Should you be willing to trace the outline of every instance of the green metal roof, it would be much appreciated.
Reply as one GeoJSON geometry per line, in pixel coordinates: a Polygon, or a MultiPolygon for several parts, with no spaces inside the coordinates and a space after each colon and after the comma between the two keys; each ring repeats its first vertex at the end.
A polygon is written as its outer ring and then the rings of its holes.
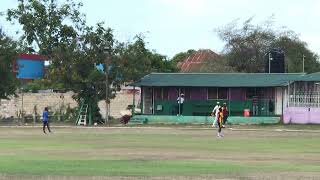
{"type": "Polygon", "coordinates": [[[320,72],[318,72],[316,73],[308,74],[302,77],[301,78],[299,81],[320,81],[320,72]]]}
{"type": "Polygon", "coordinates": [[[300,73],[239,73],[152,73],[142,78],[139,82],[134,83],[135,86],[150,86],[159,87],[163,86],[168,87],[172,86],[179,87],[279,87],[288,85],[289,82],[296,81],[300,80],[306,74],[300,73]]]}

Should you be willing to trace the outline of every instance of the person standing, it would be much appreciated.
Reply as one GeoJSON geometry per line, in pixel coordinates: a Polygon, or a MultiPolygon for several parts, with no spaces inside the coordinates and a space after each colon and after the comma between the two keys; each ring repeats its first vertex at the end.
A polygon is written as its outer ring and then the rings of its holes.
{"type": "Polygon", "coordinates": [[[217,103],[213,110],[212,111],[212,116],[214,116],[214,120],[212,126],[212,127],[216,127],[218,119],[219,109],[221,106],[220,107],[220,102],[217,102],[217,103]]]}
{"type": "Polygon", "coordinates": [[[218,138],[222,138],[223,136],[223,134],[221,132],[222,130],[223,116],[222,108],[220,106],[219,111],[219,113],[217,115],[218,118],[217,119],[218,131],[217,136],[218,138]]]}
{"type": "Polygon", "coordinates": [[[222,110],[223,116],[223,120],[222,127],[225,128],[225,124],[226,124],[229,113],[226,103],[223,103],[222,110]]]}
{"type": "Polygon", "coordinates": [[[181,95],[177,98],[178,106],[178,112],[177,116],[181,116],[183,113],[183,107],[184,99],[184,95],[182,92],[181,95]]]}
{"type": "Polygon", "coordinates": [[[42,115],[43,128],[43,132],[46,133],[45,128],[47,126],[49,132],[51,132],[49,124],[49,114],[48,107],[45,107],[45,108],[42,115]]]}

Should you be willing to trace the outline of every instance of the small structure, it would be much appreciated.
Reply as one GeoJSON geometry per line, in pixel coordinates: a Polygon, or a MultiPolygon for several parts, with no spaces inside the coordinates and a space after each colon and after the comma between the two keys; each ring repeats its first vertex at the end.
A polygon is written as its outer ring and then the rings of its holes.
{"type": "MultiPolygon", "coordinates": [[[[141,87],[142,93],[141,97],[142,115],[133,117],[143,119],[148,118],[148,122],[163,122],[204,123],[211,122],[210,114],[216,102],[227,103],[229,110],[231,123],[277,123],[282,119],[284,112],[291,108],[291,104],[292,86],[297,83],[301,82],[306,83],[314,83],[312,80],[320,81],[320,76],[316,76],[313,80],[314,75],[308,75],[300,73],[151,73],[134,84],[141,87]],[[177,116],[177,105],[178,107],[177,98],[182,92],[185,96],[182,116],[177,116]],[[244,118],[244,113],[248,116],[249,110],[249,117],[244,118]]],[[[319,106],[319,100],[316,105],[319,106]]],[[[317,122],[320,123],[320,118],[317,122]]]]}
{"type": "Polygon", "coordinates": [[[44,56],[32,54],[19,54],[15,60],[14,61],[13,71],[15,74],[17,79],[24,81],[27,81],[36,79],[40,79],[44,77],[45,70],[45,66],[44,63],[46,59],[44,56]]]}
{"type": "Polygon", "coordinates": [[[284,123],[312,124],[320,124],[320,73],[309,74],[304,76],[298,80],[289,84],[288,88],[288,103],[285,109],[284,114],[284,123]]]}

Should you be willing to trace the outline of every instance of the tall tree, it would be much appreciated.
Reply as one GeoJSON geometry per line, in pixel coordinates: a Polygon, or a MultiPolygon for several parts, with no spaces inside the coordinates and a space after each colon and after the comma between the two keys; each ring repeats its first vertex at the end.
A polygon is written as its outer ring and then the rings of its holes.
{"type": "Polygon", "coordinates": [[[281,48],[286,54],[287,72],[303,72],[298,70],[302,68],[302,53],[309,58],[306,62],[306,72],[310,72],[319,71],[319,62],[316,60],[318,56],[309,50],[306,43],[301,41],[293,31],[285,30],[279,30],[274,28],[272,18],[262,24],[254,25],[252,22],[252,17],[244,22],[242,26],[239,28],[237,22],[231,23],[224,27],[217,29],[218,34],[221,39],[226,42],[225,48],[224,49],[225,57],[230,65],[238,72],[265,72],[266,57],[269,51],[274,48],[281,48]]]}
{"type": "Polygon", "coordinates": [[[284,50],[285,54],[286,71],[292,73],[307,72],[309,73],[316,72],[320,71],[320,69],[319,56],[311,51],[312,50],[308,49],[307,44],[299,39],[295,34],[291,34],[293,35],[286,35],[278,37],[275,41],[272,46],[284,50]],[[305,66],[302,66],[304,62],[305,66]]]}
{"type": "Polygon", "coordinates": [[[0,83],[0,99],[8,98],[8,96],[13,95],[16,89],[17,85],[17,83],[14,76],[12,72],[13,66],[13,60],[16,55],[17,50],[17,46],[15,42],[4,34],[1,28],[0,29],[0,83]]]}
{"type": "Polygon", "coordinates": [[[235,68],[236,71],[243,72],[264,72],[265,62],[265,55],[268,51],[271,46],[272,40],[275,39],[275,34],[273,30],[269,28],[269,24],[257,25],[252,25],[252,17],[243,23],[242,27],[238,27],[236,22],[231,23],[226,26],[221,28],[217,30],[219,36],[222,40],[226,42],[225,48],[225,52],[226,58],[231,66],[235,68]]]}
{"type": "Polygon", "coordinates": [[[192,54],[196,52],[194,49],[189,49],[189,50],[185,52],[181,52],[177,54],[172,57],[171,62],[176,66],[178,62],[179,62],[185,59],[192,54]]]}
{"type": "Polygon", "coordinates": [[[123,54],[123,61],[124,73],[125,81],[136,81],[143,77],[144,76],[152,72],[173,72],[177,71],[176,67],[167,59],[167,57],[155,52],[150,50],[146,48],[146,44],[144,40],[141,36],[136,36],[136,38],[135,42],[128,44],[125,48],[123,54]]]}
{"type": "Polygon", "coordinates": [[[19,2],[18,7],[14,9],[7,9],[7,20],[13,22],[17,22],[22,26],[23,32],[22,40],[24,40],[29,46],[31,50],[37,52],[42,55],[45,55],[51,57],[56,48],[64,44],[64,46],[68,46],[73,43],[74,40],[77,36],[77,32],[82,30],[85,23],[84,19],[84,15],[80,13],[79,9],[82,5],[82,3],[76,3],[72,0],[67,0],[60,4],[58,0],[18,0],[19,2]]]}

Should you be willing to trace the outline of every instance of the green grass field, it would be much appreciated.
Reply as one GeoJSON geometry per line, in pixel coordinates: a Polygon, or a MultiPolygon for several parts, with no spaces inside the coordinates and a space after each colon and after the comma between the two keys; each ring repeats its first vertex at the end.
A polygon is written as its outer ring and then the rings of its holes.
{"type": "MultiPolygon", "coordinates": [[[[235,127],[234,130],[225,130],[223,140],[215,137],[216,129],[194,128],[185,128],[181,127],[175,128],[162,127],[140,128],[54,128],[54,133],[46,135],[41,132],[41,128],[0,128],[0,179],[85,179],[137,179],[213,179],[217,178],[232,179],[272,179],[276,178],[285,179],[296,179],[311,178],[320,179],[320,132],[288,132],[272,131],[280,127],[269,126],[261,127],[256,131],[240,131],[236,129],[244,129],[235,127]]],[[[297,129],[295,125],[293,129],[297,129]]]]}

